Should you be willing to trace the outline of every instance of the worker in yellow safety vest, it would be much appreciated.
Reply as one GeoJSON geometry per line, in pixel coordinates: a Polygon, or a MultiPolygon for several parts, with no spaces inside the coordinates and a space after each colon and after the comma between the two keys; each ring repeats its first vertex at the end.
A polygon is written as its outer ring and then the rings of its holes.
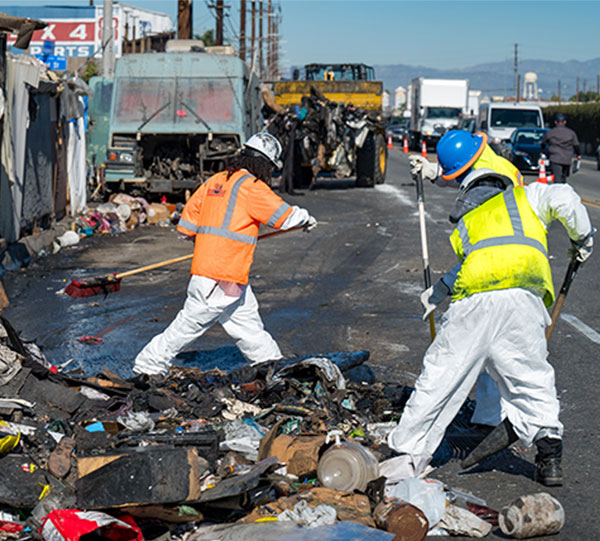
{"type": "Polygon", "coordinates": [[[464,130],[450,130],[439,140],[436,149],[439,164],[432,162],[421,156],[416,155],[410,156],[411,170],[413,176],[421,172],[423,178],[441,185],[460,184],[460,180],[473,170],[484,168],[489,169],[510,178],[515,186],[523,186],[523,177],[519,170],[508,160],[496,154],[488,144],[488,136],[484,133],[471,133],[464,130]]]}
{"type": "MultiPolygon", "coordinates": [[[[488,144],[488,136],[484,133],[471,133],[464,130],[449,130],[440,140],[436,148],[439,164],[431,162],[420,156],[411,156],[411,173],[414,175],[421,171],[424,178],[428,179],[440,186],[459,186],[461,179],[472,171],[484,168],[506,176],[512,180],[514,186],[523,186],[523,178],[521,173],[510,161],[496,154],[488,144]]],[[[497,387],[491,377],[484,371],[477,380],[476,400],[471,422],[481,425],[495,426],[499,424],[504,413],[501,409],[500,397],[497,387]]]]}
{"type": "Polygon", "coordinates": [[[249,138],[238,155],[231,160],[226,170],[212,176],[196,190],[184,207],[177,229],[185,237],[195,241],[190,280],[184,305],[171,324],[161,333],[153,338],[136,357],[133,372],[141,376],[165,376],[168,372],[173,358],[185,347],[208,330],[217,321],[234,340],[239,350],[252,365],[281,359],[282,355],[277,343],[265,329],[258,311],[258,304],[248,280],[257,240],[260,223],[281,230],[302,226],[308,231],[317,225],[316,219],[305,209],[289,205],[269,188],[273,166],[281,168],[280,155],[282,150],[279,141],[269,133],[258,133],[249,138]]]}
{"type": "Polygon", "coordinates": [[[426,318],[447,295],[452,295],[452,302],[443,317],[441,328],[425,355],[422,370],[397,426],[389,436],[388,445],[401,455],[383,463],[380,472],[392,483],[399,478],[421,474],[441,441],[448,426],[463,404],[481,371],[485,369],[497,384],[506,419],[524,446],[537,445],[536,480],[548,486],[562,485],[561,455],[563,426],[559,420],[559,404],[554,383],[554,370],[547,360],[545,328],[551,322],[546,308],[552,304],[554,297],[546,237],[549,224],[557,218],[563,223],[572,242],[572,256],[584,262],[592,252],[594,231],[587,212],[576,192],[567,184],[553,185],[533,183],[525,187],[514,187],[512,179],[488,169],[478,169],[470,172],[463,180],[450,219],[456,226],[449,241],[461,262],[421,296],[426,318]]]}

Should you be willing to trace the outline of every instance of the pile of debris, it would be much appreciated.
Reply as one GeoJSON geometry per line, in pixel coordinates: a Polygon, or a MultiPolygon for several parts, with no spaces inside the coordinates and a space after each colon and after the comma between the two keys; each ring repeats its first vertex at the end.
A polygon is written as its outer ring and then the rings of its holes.
{"type": "MultiPolygon", "coordinates": [[[[385,442],[410,393],[410,388],[376,382],[367,364],[368,351],[346,352],[294,359],[256,367],[246,367],[227,373],[217,369],[173,368],[168,377],[124,379],[106,370],[91,377],[51,365],[34,343],[24,343],[8,321],[0,317],[0,497],[1,510],[0,531],[3,538],[78,539],[85,535],[113,539],[320,539],[423,539],[429,531],[483,537],[500,520],[516,528],[515,513],[537,512],[539,499],[496,514],[477,498],[435,482],[408,478],[384,498],[385,478],[378,478],[378,462],[392,455],[385,442]]],[[[561,529],[560,505],[551,500],[555,521],[552,527],[561,529]]]]}
{"type": "Polygon", "coordinates": [[[285,108],[275,102],[273,97],[268,94],[263,95],[267,111],[272,114],[268,119],[269,132],[279,139],[283,146],[282,160],[284,164],[280,186],[280,191],[291,193],[296,188],[309,188],[321,172],[329,170],[336,179],[346,178],[352,175],[356,170],[358,155],[356,150],[362,147],[370,134],[374,132],[384,133],[384,125],[380,111],[366,111],[356,107],[351,103],[335,102],[330,100],[314,87],[310,87],[310,95],[301,97],[301,105],[285,108]]]}
{"type": "Polygon", "coordinates": [[[110,235],[119,234],[143,225],[157,225],[166,227],[177,224],[183,208],[183,203],[171,204],[165,200],[160,203],[150,203],[142,197],[135,197],[122,193],[111,195],[108,201],[88,208],[74,219],[70,229],[55,239],[52,248],[52,253],[57,253],[60,249],[78,244],[81,239],[97,234],[110,235]]]}

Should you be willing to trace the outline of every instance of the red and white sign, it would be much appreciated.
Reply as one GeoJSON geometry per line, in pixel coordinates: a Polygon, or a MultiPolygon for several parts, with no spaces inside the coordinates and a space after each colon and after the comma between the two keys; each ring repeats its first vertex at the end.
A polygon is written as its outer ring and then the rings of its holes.
{"type": "MultiPolygon", "coordinates": [[[[34,32],[30,45],[30,54],[42,54],[43,41],[55,41],[55,54],[59,56],[72,57],[89,57],[101,48],[102,24],[103,18],[97,19],[75,19],[43,20],[48,24],[45,28],[34,32]]],[[[115,38],[115,43],[118,43],[118,19],[114,16],[113,23],[115,38]]],[[[10,35],[7,42],[10,46],[16,42],[16,35],[10,35]]]]}

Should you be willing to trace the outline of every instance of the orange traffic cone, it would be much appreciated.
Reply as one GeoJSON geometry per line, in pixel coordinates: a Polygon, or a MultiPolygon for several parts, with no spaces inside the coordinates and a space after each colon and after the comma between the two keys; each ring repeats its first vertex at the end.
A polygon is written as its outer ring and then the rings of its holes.
{"type": "Polygon", "coordinates": [[[409,140],[405,137],[403,141],[403,153],[409,153],[408,141],[409,140]]]}
{"type": "Polygon", "coordinates": [[[537,181],[538,182],[546,184],[548,183],[548,180],[546,172],[545,159],[540,157],[539,174],[537,181]]]}
{"type": "Polygon", "coordinates": [[[423,158],[427,158],[427,146],[425,141],[422,141],[422,146],[421,155],[423,158]]]}
{"type": "Polygon", "coordinates": [[[392,135],[388,135],[387,147],[388,149],[392,149],[393,147],[392,135]]]}

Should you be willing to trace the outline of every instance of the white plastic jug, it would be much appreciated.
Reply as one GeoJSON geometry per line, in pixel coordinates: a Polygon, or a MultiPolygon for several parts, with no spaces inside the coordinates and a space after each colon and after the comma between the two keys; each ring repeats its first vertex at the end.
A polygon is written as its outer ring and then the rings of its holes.
{"type": "Polygon", "coordinates": [[[334,437],[336,443],[325,452],[319,461],[317,471],[318,479],[322,486],[341,491],[365,490],[368,483],[378,477],[379,472],[377,459],[370,450],[354,442],[341,441],[342,431],[334,430],[327,435],[326,444],[334,437]]]}

